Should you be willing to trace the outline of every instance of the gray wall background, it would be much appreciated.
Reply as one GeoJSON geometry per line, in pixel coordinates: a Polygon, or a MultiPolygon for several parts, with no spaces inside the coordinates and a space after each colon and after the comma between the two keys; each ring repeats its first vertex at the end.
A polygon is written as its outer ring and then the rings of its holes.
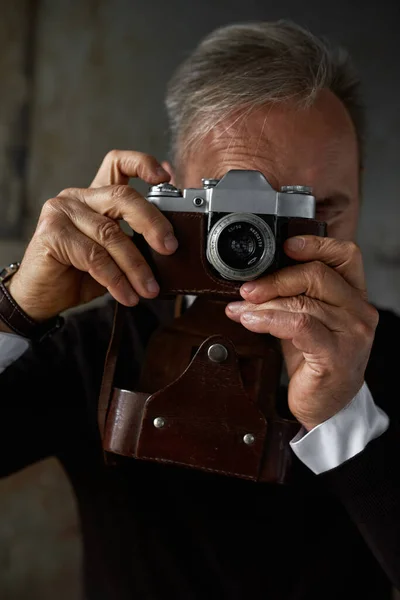
{"type": "MultiPolygon", "coordinates": [[[[167,150],[167,134],[163,98],[165,85],[174,68],[206,33],[215,27],[232,22],[265,19],[289,18],[349,47],[363,80],[370,126],[365,177],[364,207],[359,233],[359,242],[363,251],[371,301],[400,313],[399,161],[400,139],[399,99],[400,95],[398,26],[400,11],[398,0],[373,1],[341,0],[326,4],[316,0],[282,0],[278,2],[250,0],[165,1],[123,0],[5,0],[0,2],[0,264],[5,264],[20,257],[33,231],[42,203],[66,187],[87,186],[106,152],[113,148],[136,149],[152,153],[162,160],[167,150]]],[[[48,459],[0,482],[0,597],[4,600],[81,599],[80,573],[81,548],[75,503],[68,483],[55,459],[48,459]]]]}

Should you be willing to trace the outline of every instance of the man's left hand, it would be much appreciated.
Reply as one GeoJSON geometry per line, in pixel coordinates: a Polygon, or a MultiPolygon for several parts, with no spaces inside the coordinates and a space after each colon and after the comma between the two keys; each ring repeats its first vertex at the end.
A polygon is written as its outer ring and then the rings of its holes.
{"type": "Polygon", "coordinates": [[[366,286],[361,252],[354,243],[313,236],[300,236],[286,241],[284,249],[288,256],[302,263],[276,271],[253,282],[245,283],[241,288],[241,294],[245,301],[230,303],[226,309],[227,316],[253,332],[270,334],[282,340],[283,351],[290,380],[288,395],[289,408],[297,420],[308,430],[327,420],[348,404],[361,388],[378,320],[378,312],[367,300],[366,286]]]}

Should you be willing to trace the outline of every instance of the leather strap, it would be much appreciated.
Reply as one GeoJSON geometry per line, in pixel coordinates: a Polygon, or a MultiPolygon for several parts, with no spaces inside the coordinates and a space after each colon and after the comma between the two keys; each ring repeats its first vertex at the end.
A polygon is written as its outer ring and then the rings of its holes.
{"type": "Polygon", "coordinates": [[[12,331],[21,336],[29,339],[34,342],[39,342],[59,329],[62,325],[64,321],[61,316],[57,316],[42,323],[38,323],[30,318],[15,301],[2,281],[0,281],[0,318],[12,331]]]}
{"type": "Polygon", "coordinates": [[[125,315],[124,307],[117,302],[115,302],[114,316],[112,329],[104,367],[100,391],[98,407],[98,425],[101,438],[103,441],[105,425],[112,391],[113,383],[118,356],[118,352],[122,334],[125,315]]]}

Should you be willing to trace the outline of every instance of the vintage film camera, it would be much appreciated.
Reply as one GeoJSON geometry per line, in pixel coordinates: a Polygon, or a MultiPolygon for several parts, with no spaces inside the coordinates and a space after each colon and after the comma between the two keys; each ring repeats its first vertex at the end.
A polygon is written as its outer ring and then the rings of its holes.
{"type": "MultiPolygon", "coordinates": [[[[160,294],[168,304],[170,295],[181,298],[188,293],[198,297],[187,310],[175,311],[152,335],[147,345],[139,377],[136,381],[117,381],[114,376],[119,350],[118,336],[125,330],[117,306],[112,339],[107,356],[99,405],[99,426],[106,455],[117,461],[119,456],[177,465],[257,481],[286,483],[291,477],[291,455],[289,443],[300,426],[279,401],[280,380],[283,361],[279,341],[272,336],[256,334],[227,318],[225,311],[227,300],[240,298],[239,288],[244,283],[292,263],[282,250],[285,239],[298,234],[325,235],[325,224],[315,220],[315,199],[309,187],[288,185],[277,192],[259,171],[231,170],[220,180],[203,179],[203,188],[180,190],[167,183],[151,187],[147,199],[158,207],[172,223],[179,245],[175,254],[163,256],[152,250],[141,235],[134,234],[134,240],[153,270],[160,285],[160,294]]],[[[124,355],[129,368],[129,356],[124,355]]]]}
{"type": "Polygon", "coordinates": [[[283,242],[292,235],[303,234],[324,235],[325,225],[315,220],[315,200],[311,188],[297,185],[283,187],[277,192],[260,172],[248,170],[231,170],[221,179],[203,179],[203,188],[190,188],[181,190],[166,182],[150,188],[147,199],[158,207],[173,224],[175,233],[180,245],[174,256],[164,257],[150,250],[139,236],[133,238],[154,270],[164,294],[188,293],[199,294],[236,295],[242,282],[255,279],[292,263],[283,250],[283,242]]]}

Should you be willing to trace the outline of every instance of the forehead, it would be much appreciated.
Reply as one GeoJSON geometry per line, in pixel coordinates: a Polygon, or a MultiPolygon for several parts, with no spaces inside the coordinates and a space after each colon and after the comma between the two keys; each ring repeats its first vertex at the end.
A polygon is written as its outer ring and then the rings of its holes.
{"type": "Polygon", "coordinates": [[[277,190],[280,185],[311,185],[317,198],[326,197],[334,193],[353,197],[358,195],[359,167],[357,142],[354,127],[344,106],[334,94],[327,90],[322,90],[313,105],[307,108],[300,108],[290,103],[266,106],[253,111],[246,116],[240,113],[215,128],[187,161],[184,170],[184,187],[199,185],[202,177],[221,178],[230,168],[260,170],[277,190]]]}

